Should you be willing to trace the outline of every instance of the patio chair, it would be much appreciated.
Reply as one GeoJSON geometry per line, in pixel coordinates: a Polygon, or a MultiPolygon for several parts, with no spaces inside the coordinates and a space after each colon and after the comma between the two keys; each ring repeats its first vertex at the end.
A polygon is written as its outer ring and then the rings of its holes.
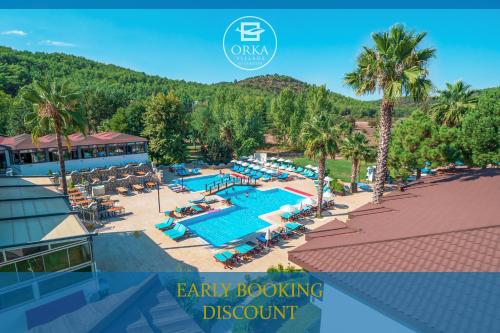
{"type": "Polygon", "coordinates": [[[178,240],[182,238],[188,236],[189,232],[186,226],[182,225],[184,224],[176,223],[172,229],[166,230],[163,233],[169,237],[173,240],[178,240]]]}
{"type": "Polygon", "coordinates": [[[234,254],[229,251],[222,251],[224,252],[217,253],[213,255],[213,256],[217,262],[221,262],[224,266],[224,269],[230,268],[230,264],[234,261],[234,254]]]}
{"type": "Polygon", "coordinates": [[[236,251],[236,255],[244,258],[247,259],[253,255],[254,246],[252,246],[246,243],[236,246],[234,249],[236,251]]]}
{"type": "Polygon", "coordinates": [[[262,180],[267,182],[268,181],[269,181],[273,178],[268,174],[267,174],[263,176],[262,180]]]}
{"type": "Polygon", "coordinates": [[[302,224],[295,222],[290,222],[285,224],[285,228],[292,232],[298,231],[301,230],[305,230],[305,228],[302,224]]]}
{"type": "Polygon", "coordinates": [[[163,230],[168,229],[174,226],[174,219],[175,218],[171,217],[166,220],[160,223],[155,225],[156,228],[160,230],[163,230]]]}

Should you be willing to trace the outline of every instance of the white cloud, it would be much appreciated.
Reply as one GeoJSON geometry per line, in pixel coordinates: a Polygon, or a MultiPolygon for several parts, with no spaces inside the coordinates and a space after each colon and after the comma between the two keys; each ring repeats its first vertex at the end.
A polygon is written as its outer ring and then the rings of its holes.
{"type": "Polygon", "coordinates": [[[42,40],[44,41],[40,41],[40,44],[44,45],[60,47],[75,47],[76,45],[76,44],[59,41],[47,40],[42,40]]]}
{"type": "Polygon", "coordinates": [[[7,30],[9,31],[4,31],[0,33],[3,35],[9,35],[22,36],[26,36],[27,34],[27,33],[21,30],[7,30]]]}

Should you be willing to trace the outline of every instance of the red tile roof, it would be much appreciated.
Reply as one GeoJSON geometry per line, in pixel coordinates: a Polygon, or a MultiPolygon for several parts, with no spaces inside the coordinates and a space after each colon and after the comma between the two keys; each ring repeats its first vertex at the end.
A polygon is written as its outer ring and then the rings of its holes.
{"type": "Polygon", "coordinates": [[[289,252],[289,260],[311,271],[465,271],[500,271],[500,169],[485,169],[425,178],[424,180],[410,187],[403,193],[397,192],[386,195],[380,205],[368,204],[350,213],[345,232],[339,229],[339,222],[327,224],[309,235],[307,243],[289,252]]]}
{"type": "MultiPolygon", "coordinates": [[[[69,135],[70,144],[73,146],[98,145],[109,144],[114,144],[132,142],[146,142],[147,139],[127,134],[112,132],[104,132],[102,133],[92,134],[85,136],[81,133],[77,133],[69,135]]],[[[0,145],[8,146],[12,149],[32,149],[36,148],[32,141],[31,135],[27,134],[22,134],[12,137],[0,137],[0,145]]],[[[38,140],[38,148],[56,148],[57,146],[56,138],[54,134],[41,137],[38,140]]]]}

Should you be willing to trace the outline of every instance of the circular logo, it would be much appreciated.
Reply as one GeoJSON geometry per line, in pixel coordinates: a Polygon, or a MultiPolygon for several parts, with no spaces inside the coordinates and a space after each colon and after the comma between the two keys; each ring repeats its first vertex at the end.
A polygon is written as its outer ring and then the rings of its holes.
{"type": "Polygon", "coordinates": [[[261,18],[253,16],[245,16],[235,20],[229,25],[224,34],[223,41],[223,50],[228,61],[236,67],[243,70],[257,70],[262,68],[269,64],[275,56],[277,48],[277,37],[273,28],[268,22],[261,18]]]}

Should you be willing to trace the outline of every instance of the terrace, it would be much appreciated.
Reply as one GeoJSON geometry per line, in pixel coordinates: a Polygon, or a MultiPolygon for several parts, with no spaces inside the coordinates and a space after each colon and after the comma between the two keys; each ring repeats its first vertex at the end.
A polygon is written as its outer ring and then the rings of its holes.
{"type": "MultiPolygon", "coordinates": [[[[185,188],[179,192],[183,178],[187,187],[191,185],[190,180],[202,179],[211,180],[220,173],[236,176],[236,171],[227,168],[216,170],[203,168],[199,170],[199,175],[186,178],[176,177],[175,173],[165,175],[167,179],[178,179],[177,186],[162,186],[158,192],[154,191],[124,196],[111,195],[111,200],[118,199],[130,214],[111,219],[99,230],[100,236],[95,239],[97,266],[104,271],[151,271],[160,270],[173,271],[178,270],[179,265],[200,271],[208,272],[225,270],[223,265],[215,261],[214,255],[226,251],[234,252],[236,247],[249,240],[255,240],[257,233],[263,233],[267,228],[277,230],[285,227],[280,208],[283,204],[296,204],[307,195],[316,195],[316,186],[313,179],[292,171],[285,171],[290,174],[286,179],[278,180],[278,173],[284,171],[277,169],[276,176],[267,181],[260,179],[256,180],[257,186],[246,200],[244,187],[236,187],[234,195],[231,188],[210,197],[219,200],[209,205],[212,212],[203,212],[194,217],[189,215],[183,216],[174,212],[175,208],[190,206],[200,198],[200,192],[192,192],[185,188]],[[192,236],[175,241],[154,226],[167,219],[163,212],[171,209],[176,223],[180,223],[192,230],[192,236]],[[199,227],[218,233],[215,229],[210,230],[210,226],[225,232],[229,224],[240,225],[241,234],[235,235],[236,240],[226,233],[227,238],[218,243],[199,227]],[[277,190],[278,195],[274,204],[270,202],[261,207],[263,201],[255,198],[259,195],[272,201],[273,195],[277,190]],[[227,203],[228,198],[233,204],[230,209],[227,203]],[[243,230],[247,224],[252,224],[247,231],[243,230]],[[246,205],[256,199],[252,207],[246,205]],[[159,212],[158,196],[161,204],[159,212]],[[253,221],[262,225],[253,225],[253,221]],[[206,224],[202,220],[209,220],[206,224]]],[[[304,235],[293,235],[252,258],[235,265],[231,271],[264,271],[272,265],[288,263],[288,251],[305,243],[304,235]]],[[[371,192],[362,192],[354,195],[335,198],[335,207],[323,212],[323,218],[319,219],[309,216],[300,220],[309,231],[318,228],[335,218],[346,222],[348,212],[370,202],[371,192]]]]}

